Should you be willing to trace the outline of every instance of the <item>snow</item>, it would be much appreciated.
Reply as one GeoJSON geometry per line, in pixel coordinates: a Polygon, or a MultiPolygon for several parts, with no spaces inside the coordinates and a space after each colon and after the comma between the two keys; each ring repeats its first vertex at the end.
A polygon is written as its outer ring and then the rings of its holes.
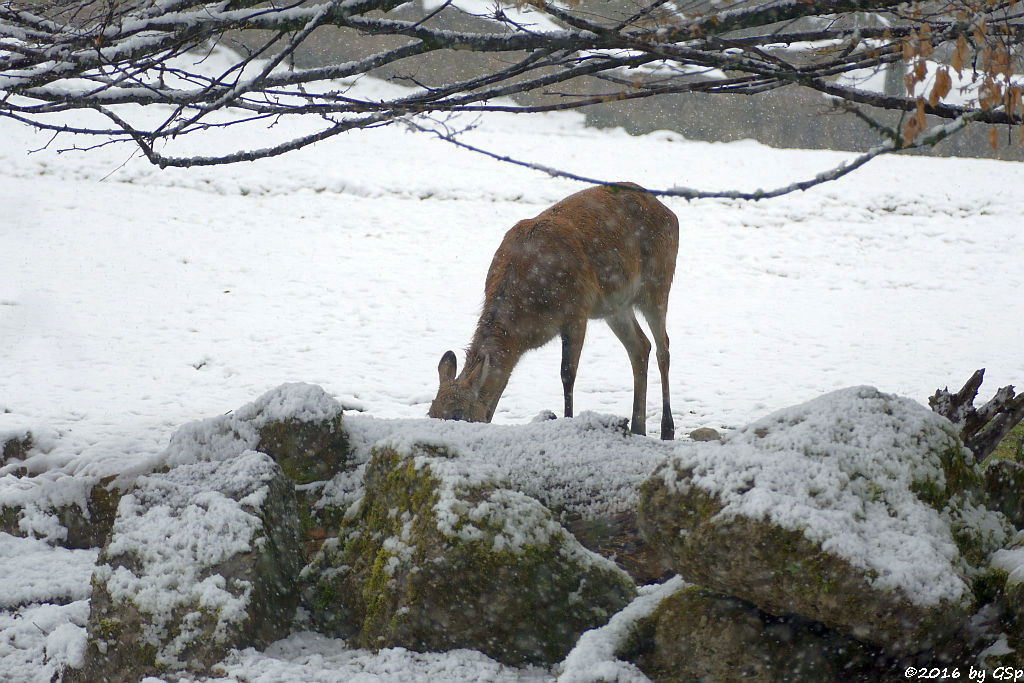
{"type": "Polygon", "coordinates": [[[1021,532],[1009,547],[997,551],[992,555],[991,562],[992,567],[1007,573],[1007,585],[1012,586],[1024,583],[1024,532],[1021,532]]]}
{"type": "Polygon", "coordinates": [[[47,601],[64,603],[88,598],[91,592],[89,581],[98,554],[97,550],[70,550],[52,546],[41,539],[19,538],[0,533],[0,576],[6,578],[0,584],[0,608],[5,610],[47,601]],[[17,582],[6,577],[17,577],[17,582]]]}
{"type": "MultiPolygon", "coordinates": [[[[543,500],[549,507],[588,517],[605,516],[635,508],[638,501],[637,487],[672,451],[672,445],[652,439],[633,439],[611,424],[616,418],[585,411],[571,420],[559,419],[516,425],[494,425],[415,419],[381,419],[366,415],[346,415],[344,425],[350,436],[356,462],[368,462],[372,448],[389,446],[404,453],[420,444],[439,444],[459,454],[462,458],[451,469],[465,477],[474,477],[465,485],[479,485],[489,480],[506,481],[515,489],[543,500]]],[[[334,482],[324,493],[324,501],[340,505],[350,498],[343,479],[334,482]]],[[[433,461],[433,468],[441,468],[443,464],[433,461]]]]}
{"type": "MultiPolygon", "coordinates": [[[[340,136],[282,158],[220,168],[156,170],[124,145],[79,152],[59,150],[83,141],[37,134],[6,119],[0,122],[0,249],[0,433],[32,432],[36,443],[27,460],[0,466],[0,506],[39,502],[21,528],[58,541],[61,530],[40,511],[51,502],[80,502],[102,476],[132,477],[165,456],[171,436],[187,423],[197,439],[221,438],[233,453],[248,438],[217,430],[245,421],[224,415],[288,381],[320,386],[339,403],[366,411],[344,413],[361,453],[401,429],[452,443],[470,456],[490,451],[501,474],[524,492],[560,479],[571,483],[558,502],[586,511],[588,490],[602,511],[627,503],[634,485],[672,448],[646,439],[635,462],[615,455],[615,435],[599,438],[597,450],[559,455],[557,422],[529,422],[541,411],[562,405],[557,343],[527,355],[513,374],[491,425],[452,425],[421,420],[437,388],[436,363],[445,349],[465,347],[475,326],[487,265],[504,231],[582,186],[491,161],[395,126],[340,136]],[[21,467],[38,476],[15,477],[21,467]]],[[[987,367],[987,389],[1022,380],[1019,321],[1024,316],[1020,192],[1024,171],[1019,164],[978,160],[886,157],[834,183],[762,203],[664,200],[681,218],[681,246],[668,318],[672,347],[672,395],[678,435],[704,425],[731,432],[770,412],[846,386],[867,384],[923,402],[939,386],[959,387],[978,367],[987,367]]],[[[852,156],[846,153],[771,149],[753,142],[700,143],[663,131],[640,137],[585,128],[581,113],[522,117],[507,114],[466,120],[466,142],[541,164],[654,187],[754,190],[808,178],[852,156]]],[[[82,657],[93,551],[64,551],[0,534],[0,672],[10,681],[46,682],[61,665],[82,657]]],[[[315,681],[368,680],[550,680],[557,672],[506,668],[477,653],[420,654],[390,649],[375,655],[315,634],[299,632],[263,651],[234,652],[215,680],[315,681]]],[[[624,350],[605,325],[589,326],[574,398],[579,413],[629,415],[633,379],[624,350]]],[[[236,145],[265,147],[310,130],[310,122],[281,119],[274,128],[216,129],[175,141],[166,154],[217,153],[236,145]]],[[[344,83],[369,97],[396,94],[399,88],[367,79],[344,83]]],[[[648,398],[649,422],[661,415],[657,374],[652,372],[648,398]]],[[[353,495],[352,481],[335,481],[337,496],[353,495]]],[[[572,424],[582,430],[593,418],[581,414],[572,424]]],[[[301,405],[316,413],[319,399],[301,405]]]]}
{"type": "Polygon", "coordinates": [[[334,640],[312,632],[299,632],[275,643],[262,652],[251,649],[233,652],[222,664],[225,674],[221,677],[212,677],[209,681],[260,683],[279,683],[283,681],[300,681],[304,683],[432,683],[436,681],[451,681],[489,683],[519,683],[551,681],[551,673],[536,667],[519,669],[500,664],[478,652],[459,649],[448,653],[419,653],[400,648],[388,648],[374,654],[364,650],[347,649],[334,640]]]}
{"type": "Polygon", "coordinates": [[[675,576],[662,584],[640,587],[638,597],[618,613],[613,616],[605,626],[589,630],[584,633],[562,663],[557,683],[596,683],[600,682],[637,683],[649,680],[640,670],[630,663],[616,659],[613,654],[625,644],[632,626],[638,621],[652,614],[663,600],[683,589],[686,585],[680,576],[675,576]]]}

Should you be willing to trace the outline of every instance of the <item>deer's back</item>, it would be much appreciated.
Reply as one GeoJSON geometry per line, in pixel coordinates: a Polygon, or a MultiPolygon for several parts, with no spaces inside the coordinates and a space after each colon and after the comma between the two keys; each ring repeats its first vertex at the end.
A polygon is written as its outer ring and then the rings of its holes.
{"type": "MultiPolygon", "coordinates": [[[[513,317],[539,319],[544,322],[538,336],[548,336],[535,344],[542,344],[554,334],[551,328],[569,316],[605,317],[625,306],[634,305],[649,287],[669,287],[674,269],[678,240],[678,221],[672,212],[651,195],[634,185],[629,189],[598,187],[585,190],[566,198],[532,219],[521,221],[507,232],[493,259],[487,278],[485,309],[490,307],[495,316],[500,308],[506,308],[513,317]]],[[[521,328],[524,320],[509,320],[508,324],[521,328]]]]}

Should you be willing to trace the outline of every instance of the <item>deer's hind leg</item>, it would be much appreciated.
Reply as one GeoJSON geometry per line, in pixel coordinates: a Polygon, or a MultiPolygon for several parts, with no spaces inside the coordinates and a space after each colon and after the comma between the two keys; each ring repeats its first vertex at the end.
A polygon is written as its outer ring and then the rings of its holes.
{"type": "Polygon", "coordinates": [[[643,332],[631,308],[606,318],[606,321],[616,336],[626,348],[632,368],[634,384],[634,396],[631,423],[631,431],[636,434],[646,435],[646,408],[647,374],[651,344],[643,332]]]}
{"type": "Polygon", "coordinates": [[[674,421],[672,415],[670,401],[669,368],[670,364],[669,341],[666,328],[667,296],[661,301],[641,308],[653,335],[656,348],[656,356],[659,369],[662,393],[662,406],[661,439],[666,440],[674,440],[674,421]]]}
{"type": "Polygon", "coordinates": [[[561,371],[561,378],[563,386],[564,404],[564,417],[573,417],[573,395],[574,385],[586,331],[586,318],[581,322],[575,322],[561,331],[562,348],[561,371]]]}

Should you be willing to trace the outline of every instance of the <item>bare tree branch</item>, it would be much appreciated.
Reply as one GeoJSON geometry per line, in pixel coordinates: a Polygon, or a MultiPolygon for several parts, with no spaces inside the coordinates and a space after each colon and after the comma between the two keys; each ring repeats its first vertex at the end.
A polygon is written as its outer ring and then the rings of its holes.
{"type": "Polygon", "coordinates": [[[967,122],[1013,126],[1024,124],[1021,84],[1013,78],[1024,40],[1024,0],[936,0],[926,3],[885,0],[813,0],[701,5],[691,13],[663,0],[611,9],[601,17],[569,2],[543,0],[499,7],[488,26],[454,29],[449,21],[472,16],[452,0],[411,20],[390,15],[404,0],[319,0],[270,4],[247,0],[0,0],[0,115],[40,130],[95,138],[86,147],[120,141],[136,145],[151,162],[164,167],[226,164],[280,155],[342,133],[404,121],[472,151],[560,176],[596,181],[472,147],[451,131],[409,118],[467,112],[537,112],[573,109],[595,104],[689,93],[756,95],[799,85],[837,100],[879,136],[879,144],[866,153],[801,183],[759,192],[705,192],[690,188],[667,188],[660,192],[677,196],[758,199],[777,196],[839,178],[882,154],[930,145],[963,129],[967,122]],[[320,128],[268,146],[201,155],[175,153],[182,138],[212,128],[298,116],[312,116],[320,128]],[[368,46],[355,57],[298,69],[290,64],[306,43],[326,30],[345,30],[368,46]],[[408,67],[410,93],[386,99],[362,97],[338,81],[397,66],[408,67]],[[908,63],[908,95],[898,96],[857,87],[852,75],[885,68],[896,62],[908,63]],[[469,73],[441,78],[415,75],[415,59],[442,55],[453,60],[468,53],[486,60],[469,73]],[[244,41],[251,49],[218,74],[189,52],[229,41],[244,41]],[[902,128],[887,127],[855,104],[907,113],[902,128]],[[56,117],[77,112],[99,113],[109,123],[93,125],[56,117]],[[925,114],[948,121],[925,131],[925,114]],[[138,115],[139,108],[160,112],[158,119],[138,115]],[[951,87],[954,72],[961,87],[951,87]],[[528,95],[530,102],[508,99],[528,95]]]}
{"type": "Polygon", "coordinates": [[[1006,435],[1024,419],[1024,394],[1016,395],[1012,385],[1000,388],[992,399],[980,408],[975,408],[973,404],[983,380],[985,369],[980,369],[973,374],[960,391],[952,393],[946,388],[938,391],[928,400],[931,408],[951,421],[958,430],[964,443],[973,453],[979,462],[991,454],[1006,435]]]}
{"type": "MultiPolygon", "coordinates": [[[[644,188],[654,195],[680,197],[688,200],[713,198],[754,201],[773,198],[800,191],[843,177],[877,157],[904,149],[932,146],[960,130],[969,123],[970,119],[966,114],[955,121],[935,127],[909,144],[903,144],[901,140],[891,140],[811,178],[769,190],[760,189],[753,192],[733,191],[705,191],[685,187],[659,188],[644,188]]],[[[440,126],[426,126],[412,120],[406,120],[407,125],[421,132],[429,133],[457,147],[507,163],[524,167],[545,173],[551,176],[595,184],[614,186],[620,182],[576,174],[489,151],[469,144],[459,139],[457,132],[449,131],[440,126]]]]}

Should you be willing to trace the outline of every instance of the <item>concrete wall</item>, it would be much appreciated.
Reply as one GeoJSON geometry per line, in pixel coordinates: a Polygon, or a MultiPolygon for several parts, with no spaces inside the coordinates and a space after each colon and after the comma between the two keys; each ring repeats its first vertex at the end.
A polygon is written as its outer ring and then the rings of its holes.
{"type": "MultiPolygon", "coordinates": [[[[611,102],[584,108],[588,124],[597,127],[621,127],[636,135],[660,129],[672,130],[694,140],[725,141],[749,138],[777,147],[865,151],[882,142],[880,137],[852,115],[835,110],[821,94],[798,86],[790,86],[756,96],[691,94],[659,96],[640,100],[611,102]]],[[[444,50],[391,64],[373,73],[381,78],[435,85],[478,75],[510,63],[525,55],[484,55],[463,51],[444,50]]],[[[306,67],[347,61],[408,42],[406,38],[364,36],[353,30],[325,27],[314,31],[294,57],[295,66],[306,67]]],[[[933,150],[921,150],[914,153],[1024,160],[1024,147],[1020,144],[1015,130],[1011,136],[1015,143],[1007,145],[1006,127],[1001,127],[999,149],[994,151],[989,144],[988,125],[974,124],[960,134],[938,144],[933,150]]],[[[433,27],[456,30],[497,30],[500,24],[447,9],[429,21],[433,27]]],[[[552,88],[561,92],[592,93],[609,92],[608,83],[594,79],[580,79],[552,88]]],[[[425,15],[420,2],[410,2],[387,14],[390,19],[417,20],[425,15]]],[[[873,118],[893,126],[899,120],[900,112],[868,109],[873,118]]],[[[516,96],[524,104],[558,101],[561,97],[538,93],[516,96]]],[[[251,47],[258,43],[251,33],[243,39],[251,47]]],[[[943,121],[929,116],[929,126],[943,121]]],[[[590,0],[607,4],[615,0],[590,0]]]]}

